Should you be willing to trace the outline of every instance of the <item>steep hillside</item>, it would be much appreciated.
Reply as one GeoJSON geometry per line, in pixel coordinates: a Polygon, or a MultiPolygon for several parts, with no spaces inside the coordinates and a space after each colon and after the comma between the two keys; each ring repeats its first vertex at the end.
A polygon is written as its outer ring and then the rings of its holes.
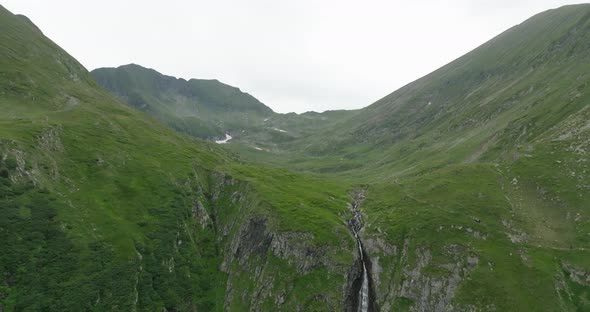
{"type": "Polygon", "coordinates": [[[163,75],[154,70],[132,64],[115,68],[103,68],[94,70],[91,74],[99,84],[131,105],[154,116],[179,131],[203,138],[223,137],[226,132],[233,132],[252,124],[259,124],[263,120],[274,114],[272,110],[247,93],[243,93],[238,89],[215,80],[201,80],[197,79],[185,80],[163,75]]]}
{"type": "Polygon", "coordinates": [[[232,87],[215,80],[192,79],[188,81],[164,75],[154,70],[132,64],[113,68],[102,68],[91,71],[92,75],[100,85],[131,106],[139,109],[160,120],[178,131],[201,138],[220,141],[227,134],[231,138],[234,149],[249,154],[261,155],[260,151],[279,151],[281,145],[302,137],[313,135],[320,129],[324,129],[337,122],[353,115],[356,111],[331,111],[323,113],[283,114],[275,113],[269,108],[250,95],[232,87]]]}
{"type": "Polygon", "coordinates": [[[539,140],[553,127],[567,127],[566,119],[588,106],[590,57],[590,4],[563,7],[539,14],[505,32],[457,60],[383,98],[349,119],[313,138],[291,143],[295,150],[307,150],[298,167],[315,167],[314,163],[306,164],[308,156],[326,156],[333,159],[328,166],[346,169],[361,167],[365,170],[371,169],[372,175],[389,176],[402,174],[412,167],[429,167],[455,163],[485,161],[510,158],[518,149],[539,140]],[[372,165],[366,166],[368,158],[372,165]]]}
{"type": "Polygon", "coordinates": [[[47,38],[26,19],[14,15],[0,7],[0,217],[0,311],[113,311],[204,311],[272,309],[278,305],[287,310],[341,310],[350,290],[346,287],[349,274],[357,270],[354,264],[356,248],[345,224],[348,185],[282,170],[241,165],[213,144],[178,134],[146,115],[120,102],[97,85],[82,66],[47,38]]]}
{"type": "MultiPolygon", "coordinates": [[[[588,152],[590,148],[589,68],[590,5],[578,5],[545,12],[517,26],[456,61],[357,112],[336,112],[277,115],[256,104],[240,106],[252,120],[234,119],[235,107],[208,102],[190,92],[175,86],[192,84],[134,66],[113,71],[111,94],[100,87],[79,63],[41,34],[30,21],[0,9],[0,237],[0,311],[36,310],[63,311],[95,310],[150,311],[355,311],[362,305],[370,311],[580,311],[590,310],[590,196],[588,152]],[[155,119],[191,134],[174,125],[194,108],[211,113],[212,125],[237,136],[233,144],[219,145],[174,132],[155,119]],[[313,173],[296,173],[278,166],[313,173]],[[227,153],[225,146],[241,154],[227,153]]],[[[211,83],[199,91],[219,95],[219,83],[211,83]]]]}
{"type": "Polygon", "coordinates": [[[404,87],[363,110],[359,114],[314,138],[292,143],[295,148],[306,146],[305,156],[292,164],[304,170],[336,170],[342,178],[370,183],[363,211],[368,216],[365,237],[369,257],[378,260],[378,273],[373,273],[380,305],[384,310],[512,310],[575,311],[588,310],[590,260],[590,198],[588,156],[590,132],[590,4],[563,7],[542,13],[509,30],[461,58],[423,78],[404,87]]]}

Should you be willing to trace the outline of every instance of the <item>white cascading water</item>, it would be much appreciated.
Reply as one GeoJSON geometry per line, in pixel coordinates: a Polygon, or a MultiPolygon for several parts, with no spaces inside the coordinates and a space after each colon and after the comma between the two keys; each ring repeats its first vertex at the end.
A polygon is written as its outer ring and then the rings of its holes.
{"type": "Polygon", "coordinates": [[[361,218],[362,216],[359,210],[360,203],[364,197],[361,191],[357,196],[352,204],[352,210],[354,214],[353,218],[349,221],[349,225],[352,232],[356,240],[360,258],[362,265],[363,269],[362,280],[361,288],[359,289],[358,300],[358,312],[368,312],[370,304],[369,291],[369,278],[363,251],[362,243],[358,234],[362,227],[363,226],[361,218]]]}
{"type": "Polygon", "coordinates": [[[359,247],[359,252],[363,268],[362,283],[361,288],[359,292],[359,307],[358,312],[368,312],[369,306],[369,288],[368,275],[366,265],[364,260],[361,242],[357,235],[355,235],[357,239],[358,249],[359,247]]]}

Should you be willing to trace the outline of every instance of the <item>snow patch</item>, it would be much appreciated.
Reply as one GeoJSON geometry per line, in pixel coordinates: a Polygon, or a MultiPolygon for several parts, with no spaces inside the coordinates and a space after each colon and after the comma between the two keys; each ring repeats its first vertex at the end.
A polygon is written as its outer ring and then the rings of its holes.
{"type": "Polygon", "coordinates": [[[225,144],[229,142],[232,138],[232,136],[227,133],[225,135],[225,139],[219,140],[214,141],[218,144],[225,144]]]}

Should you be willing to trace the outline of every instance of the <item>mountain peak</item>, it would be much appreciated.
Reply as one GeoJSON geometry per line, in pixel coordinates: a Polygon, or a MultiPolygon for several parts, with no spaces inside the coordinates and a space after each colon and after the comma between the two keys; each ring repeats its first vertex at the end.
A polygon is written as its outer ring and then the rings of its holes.
{"type": "Polygon", "coordinates": [[[196,136],[204,138],[222,137],[226,132],[240,131],[252,124],[256,124],[274,113],[271,109],[250,95],[235,87],[223,83],[215,79],[194,79],[186,80],[164,75],[155,70],[143,67],[135,63],[114,68],[102,68],[92,71],[92,75],[103,87],[117,95],[132,106],[140,108],[145,111],[158,112],[160,119],[175,128],[196,136]]]}

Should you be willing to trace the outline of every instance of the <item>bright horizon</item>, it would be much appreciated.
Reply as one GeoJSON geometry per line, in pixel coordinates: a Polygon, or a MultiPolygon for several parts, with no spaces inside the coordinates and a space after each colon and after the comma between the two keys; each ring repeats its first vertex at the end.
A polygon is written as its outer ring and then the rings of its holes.
{"type": "Polygon", "coordinates": [[[254,0],[247,3],[223,0],[214,2],[173,0],[164,2],[131,0],[125,2],[110,0],[96,2],[68,0],[6,0],[1,4],[13,13],[26,15],[50,38],[76,58],[89,70],[101,67],[115,67],[131,63],[154,69],[166,75],[184,78],[216,79],[241,89],[280,113],[362,108],[405,85],[449,63],[509,28],[543,11],[574,3],[561,0],[514,1],[454,0],[443,3],[436,1],[368,1],[362,2],[326,0],[321,2],[310,0],[287,3],[265,0],[254,0]]]}

